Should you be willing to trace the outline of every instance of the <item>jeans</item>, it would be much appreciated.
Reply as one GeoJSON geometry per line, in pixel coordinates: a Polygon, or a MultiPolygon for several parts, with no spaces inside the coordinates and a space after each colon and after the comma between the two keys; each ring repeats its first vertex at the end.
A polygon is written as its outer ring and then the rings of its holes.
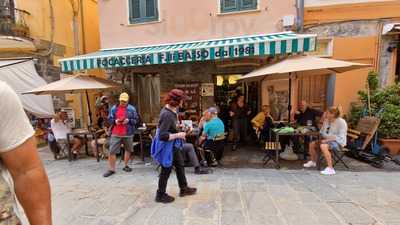
{"type": "Polygon", "coordinates": [[[166,189],[169,177],[173,167],[175,167],[176,173],[177,178],[179,186],[182,189],[186,187],[187,187],[187,182],[185,174],[184,163],[184,159],[181,151],[177,150],[174,150],[173,157],[173,166],[169,167],[165,167],[161,166],[161,172],[159,178],[158,187],[158,191],[157,189],[158,194],[162,194],[166,193],[166,189]]]}
{"type": "Polygon", "coordinates": [[[200,164],[197,156],[193,145],[189,143],[185,143],[183,146],[183,151],[187,156],[194,167],[200,167],[200,164]]]}
{"type": "Polygon", "coordinates": [[[247,128],[248,130],[247,123],[247,118],[234,118],[233,121],[234,140],[234,144],[239,144],[237,143],[242,142],[246,141],[247,135],[247,128]]]}

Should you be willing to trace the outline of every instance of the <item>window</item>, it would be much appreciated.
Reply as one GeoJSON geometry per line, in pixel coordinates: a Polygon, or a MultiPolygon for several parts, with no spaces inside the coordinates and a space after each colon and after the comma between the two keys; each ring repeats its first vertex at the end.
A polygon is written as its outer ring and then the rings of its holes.
{"type": "Polygon", "coordinates": [[[316,47],[316,51],[307,53],[308,55],[312,55],[322,57],[331,57],[333,54],[333,39],[331,38],[321,38],[323,39],[318,39],[316,47]]]}
{"type": "Polygon", "coordinates": [[[257,6],[258,0],[220,0],[221,8],[221,13],[234,12],[240,11],[253,10],[257,9],[257,6]]]}
{"type": "Polygon", "coordinates": [[[158,0],[129,0],[129,21],[131,24],[149,22],[158,20],[158,0]]]}
{"type": "Polygon", "coordinates": [[[14,2],[11,0],[0,0],[0,18],[9,18],[13,19],[14,17],[14,2]]]}

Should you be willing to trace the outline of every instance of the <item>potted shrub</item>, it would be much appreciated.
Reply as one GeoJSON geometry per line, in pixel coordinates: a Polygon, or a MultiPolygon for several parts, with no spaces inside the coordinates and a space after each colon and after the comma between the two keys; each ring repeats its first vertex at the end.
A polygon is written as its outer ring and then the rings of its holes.
{"type": "Polygon", "coordinates": [[[381,115],[381,123],[379,127],[378,133],[380,138],[381,143],[384,147],[388,148],[391,155],[396,155],[400,154],[400,105],[396,105],[388,103],[384,105],[384,108],[381,115]]]}
{"type": "Polygon", "coordinates": [[[395,155],[400,154],[400,83],[383,88],[378,88],[378,75],[374,72],[369,72],[367,82],[367,87],[369,87],[369,91],[359,91],[359,97],[361,101],[362,105],[353,105],[351,111],[350,124],[354,123],[359,120],[362,116],[367,115],[375,116],[381,119],[380,125],[378,129],[378,136],[382,145],[390,150],[390,154],[395,155]]]}
{"type": "Polygon", "coordinates": [[[15,23],[13,27],[12,28],[13,32],[15,36],[23,37],[27,37],[29,34],[29,28],[24,22],[20,22],[20,21],[16,23],[15,23]]]}

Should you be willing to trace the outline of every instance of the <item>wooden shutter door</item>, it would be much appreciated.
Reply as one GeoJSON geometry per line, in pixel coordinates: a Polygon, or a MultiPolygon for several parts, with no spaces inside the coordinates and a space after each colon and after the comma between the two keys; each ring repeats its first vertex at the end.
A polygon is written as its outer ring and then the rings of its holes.
{"type": "Polygon", "coordinates": [[[300,76],[298,84],[298,101],[304,100],[308,102],[311,107],[314,108],[322,110],[326,109],[327,103],[327,84],[328,76],[326,75],[308,75],[310,76],[304,75],[306,76],[300,76]]]}

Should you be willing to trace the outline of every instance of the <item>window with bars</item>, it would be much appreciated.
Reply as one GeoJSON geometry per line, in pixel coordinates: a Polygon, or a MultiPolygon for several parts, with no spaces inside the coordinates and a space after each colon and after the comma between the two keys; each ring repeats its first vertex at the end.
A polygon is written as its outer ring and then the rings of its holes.
{"type": "Polygon", "coordinates": [[[221,13],[235,12],[240,11],[253,10],[257,9],[258,0],[220,0],[221,8],[221,13]]]}
{"type": "Polygon", "coordinates": [[[129,0],[129,22],[132,24],[149,22],[158,20],[158,0],[129,0]]]}

